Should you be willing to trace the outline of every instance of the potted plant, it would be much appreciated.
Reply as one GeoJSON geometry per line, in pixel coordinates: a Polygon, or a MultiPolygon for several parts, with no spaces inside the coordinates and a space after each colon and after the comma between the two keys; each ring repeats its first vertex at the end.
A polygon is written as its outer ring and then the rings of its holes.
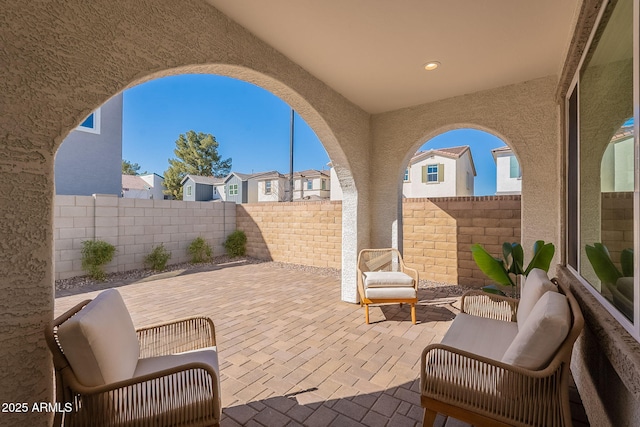
{"type": "Polygon", "coordinates": [[[548,272],[551,261],[555,253],[555,248],[553,244],[540,240],[535,242],[533,250],[533,258],[526,268],[524,268],[524,252],[520,243],[513,243],[505,242],[502,246],[502,258],[497,258],[488,253],[480,244],[475,244],[471,246],[471,250],[474,260],[482,272],[497,283],[497,285],[490,285],[482,288],[485,292],[506,295],[500,288],[510,286],[512,290],[512,295],[516,296],[516,291],[520,276],[527,276],[533,268],[539,268],[548,272]]]}

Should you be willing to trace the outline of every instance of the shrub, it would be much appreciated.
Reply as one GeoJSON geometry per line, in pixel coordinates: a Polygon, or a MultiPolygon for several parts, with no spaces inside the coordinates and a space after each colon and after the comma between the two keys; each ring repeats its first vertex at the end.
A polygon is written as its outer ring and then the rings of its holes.
{"type": "Polygon", "coordinates": [[[162,243],[158,246],[154,247],[150,254],[145,258],[144,263],[152,269],[158,271],[164,270],[168,261],[171,257],[171,253],[166,250],[162,243]]]}
{"type": "Polygon", "coordinates": [[[246,246],[247,238],[245,233],[240,230],[236,230],[228,236],[224,244],[226,250],[228,255],[232,257],[241,256],[246,255],[246,246]]]}
{"type": "Polygon", "coordinates": [[[211,258],[212,252],[210,247],[202,237],[198,237],[192,241],[188,248],[188,252],[192,258],[191,263],[201,263],[207,261],[211,258]]]}
{"type": "Polygon", "coordinates": [[[116,250],[114,246],[102,240],[88,240],[82,242],[83,246],[81,251],[82,255],[82,269],[86,271],[92,279],[103,280],[106,276],[103,267],[112,260],[116,250]]]}

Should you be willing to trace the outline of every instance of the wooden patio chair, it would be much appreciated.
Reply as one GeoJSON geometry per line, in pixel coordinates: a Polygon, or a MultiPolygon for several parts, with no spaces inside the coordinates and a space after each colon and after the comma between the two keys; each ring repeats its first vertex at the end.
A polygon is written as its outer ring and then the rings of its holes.
{"type": "Polygon", "coordinates": [[[112,288],[101,293],[93,300],[84,301],[55,319],[45,333],[54,361],[57,400],[67,412],[56,414],[54,425],[79,426],[219,426],[221,411],[219,370],[214,325],[209,318],[195,317],[135,330],[129,313],[118,291],[112,288]]]}
{"type": "Polygon", "coordinates": [[[406,266],[399,251],[393,248],[383,249],[364,249],[360,251],[358,258],[358,289],[361,305],[365,306],[365,322],[369,325],[369,304],[406,303],[411,305],[412,324],[416,324],[416,315],[415,306],[417,302],[418,271],[406,266]]]}

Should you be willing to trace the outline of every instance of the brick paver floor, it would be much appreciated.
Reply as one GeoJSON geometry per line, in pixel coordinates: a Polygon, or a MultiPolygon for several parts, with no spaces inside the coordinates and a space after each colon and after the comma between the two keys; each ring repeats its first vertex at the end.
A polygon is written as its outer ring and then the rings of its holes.
{"type": "MultiPolygon", "coordinates": [[[[210,316],[215,324],[220,361],[223,413],[222,426],[408,426],[421,425],[423,411],[419,402],[419,371],[421,350],[430,343],[440,341],[458,310],[459,299],[457,287],[440,287],[421,290],[416,325],[411,324],[409,307],[396,305],[371,308],[371,325],[364,324],[364,309],[358,305],[340,302],[340,278],[286,269],[270,263],[260,264],[230,264],[211,271],[172,273],[170,277],[117,286],[129,309],[136,327],[196,315],[210,316]]],[[[59,292],[56,298],[56,316],[80,301],[94,297],[104,285],[90,289],[59,292]]],[[[463,425],[455,420],[447,420],[447,427],[463,425]]]]}

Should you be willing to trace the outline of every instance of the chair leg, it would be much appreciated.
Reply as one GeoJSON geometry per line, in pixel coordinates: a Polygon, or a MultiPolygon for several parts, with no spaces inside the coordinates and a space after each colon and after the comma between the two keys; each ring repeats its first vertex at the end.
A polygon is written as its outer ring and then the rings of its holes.
{"type": "Polygon", "coordinates": [[[415,325],[416,323],[416,310],[415,303],[411,304],[411,310],[412,324],[415,325]]]}
{"type": "Polygon", "coordinates": [[[425,408],[423,420],[423,427],[431,427],[434,425],[437,414],[437,412],[425,408]]]}
{"type": "Polygon", "coordinates": [[[365,310],[365,320],[366,324],[369,324],[369,306],[368,304],[364,304],[365,310]]]}

